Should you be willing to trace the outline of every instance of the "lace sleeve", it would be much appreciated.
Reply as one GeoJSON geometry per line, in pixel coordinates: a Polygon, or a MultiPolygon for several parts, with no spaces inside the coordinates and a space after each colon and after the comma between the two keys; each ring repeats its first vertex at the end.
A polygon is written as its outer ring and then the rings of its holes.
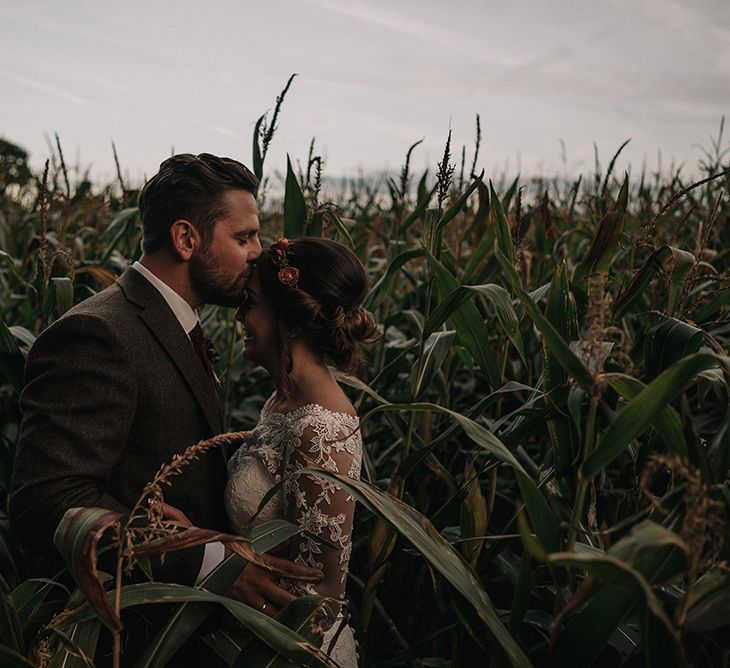
{"type": "Polygon", "coordinates": [[[293,542],[291,557],[294,561],[322,569],[325,576],[322,582],[314,586],[314,592],[321,595],[342,598],[344,594],[350,556],[352,547],[351,538],[355,500],[341,485],[311,474],[291,475],[302,468],[315,466],[353,478],[359,478],[361,458],[361,440],[356,417],[343,421],[336,420],[335,414],[323,414],[308,417],[298,431],[300,435],[293,442],[287,452],[284,465],[288,480],[285,486],[286,514],[291,521],[305,528],[309,532],[293,542]]]}

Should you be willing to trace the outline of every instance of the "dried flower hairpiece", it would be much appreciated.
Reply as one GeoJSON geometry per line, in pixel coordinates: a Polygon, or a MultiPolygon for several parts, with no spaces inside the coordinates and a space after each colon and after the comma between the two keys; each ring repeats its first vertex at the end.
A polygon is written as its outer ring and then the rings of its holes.
{"type": "Polygon", "coordinates": [[[280,238],[270,246],[269,253],[269,258],[273,265],[279,268],[277,275],[280,282],[289,287],[296,287],[300,276],[300,271],[295,267],[291,266],[289,262],[291,241],[286,238],[280,238]]]}

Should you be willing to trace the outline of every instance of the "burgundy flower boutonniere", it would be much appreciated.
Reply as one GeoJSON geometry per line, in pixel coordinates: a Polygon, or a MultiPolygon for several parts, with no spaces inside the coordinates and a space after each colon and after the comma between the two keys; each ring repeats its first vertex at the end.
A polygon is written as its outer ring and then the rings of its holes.
{"type": "Polygon", "coordinates": [[[212,367],[221,357],[220,353],[217,350],[214,343],[211,339],[205,338],[204,341],[204,347],[206,355],[212,367]]]}

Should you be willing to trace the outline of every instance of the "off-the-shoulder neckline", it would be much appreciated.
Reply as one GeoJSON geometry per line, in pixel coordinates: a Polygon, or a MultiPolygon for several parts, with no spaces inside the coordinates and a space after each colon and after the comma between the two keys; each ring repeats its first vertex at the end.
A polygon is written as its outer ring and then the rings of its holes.
{"type": "Polygon", "coordinates": [[[353,420],[359,420],[358,416],[342,411],[335,411],[327,408],[316,402],[311,402],[288,411],[278,411],[273,409],[269,406],[266,407],[266,412],[270,414],[279,415],[289,417],[294,416],[301,412],[306,412],[307,409],[317,408],[325,412],[353,420]]]}

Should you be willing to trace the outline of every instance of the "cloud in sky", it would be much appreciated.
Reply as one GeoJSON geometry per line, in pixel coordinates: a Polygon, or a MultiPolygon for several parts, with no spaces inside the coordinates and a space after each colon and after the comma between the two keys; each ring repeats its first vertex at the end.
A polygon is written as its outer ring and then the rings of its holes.
{"type": "Polygon", "coordinates": [[[565,140],[573,161],[590,160],[594,141],[610,152],[629,136],[634,139],[621,158],[636,162],[660,149],[683,160],[691,159],[693,146],[715,131],[730,105],[730,4],[725,0],[615,0],[583,4],[562,0],[497,4],[466,0],[450,4],[429,0],[274,0],[254,5],[221,0],[203,6],[193,0],[105,4],[84,0],[63,4],[49,1],[36,3],[6,3],[0,10],[0,95],[6,103],[1,133],[26,146],[39,161],[47,151],[43,134],[54,132],[102,170],[113,172],[108,144],[112,137],[132,174],[151,173],[171,149],[219,152],[249,161],[253,121],[269,108],[291,72],[300,73],[287,97],[267,162],[272,169],[285,165],[286,154],[302,160],[314,135],[327,160],[327,174],[400,165],[410,144],[425,136],[413,159],[426,166],[438,159],[449,124],[454,128],[454,145],[472,144],[475,114],[481,114],[487,172],[520,153],[524,167],[560,165],[559,139],[565,140]]]}
{"type": "Polygon", "coordinates": [[[18,85],[23,87],[76,105],[83,106],[88,104],[89,100],[68,90],[44,81],[38,80],[9,71],[4,69],[0,69],[0,78],[12,84],[18,85]]]}

